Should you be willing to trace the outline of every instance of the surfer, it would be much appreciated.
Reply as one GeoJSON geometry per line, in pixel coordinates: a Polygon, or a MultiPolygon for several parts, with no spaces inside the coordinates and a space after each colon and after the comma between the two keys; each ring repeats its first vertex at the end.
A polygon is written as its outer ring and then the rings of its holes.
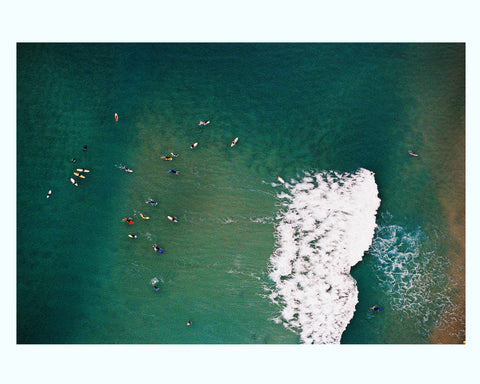
{"type": "Polygon", "coordinates": [[[173,216],[167,216],[168,219],[173,222],[178,222],[177,218],[173,216]]]}
{"type": "Polygon", "coordinates": [[[78,186],[78,184],[76,180],[72,178],[70,178],[71,183],[76,186],[78,186]]]}
{"type": "Polygon", "coordinates": [[[167,156],[163,155],[165,156],[162,156],[163,159],[167,161],[169,161],[173,160],[173,157],[167,156]]]}
{"type": "Polygon", "coordinates": [[[163,253],[163,250],[155,244],[154,243],[153,248],[155,252],[163,253]]]}
{"type": "Polygon", "coordinates": [[[133,239],[136,239],[138,236],[134,234],[128,234],[128,238],[129,237],[133,239]]]}
{"type": "Polygon", "coordinates": [[[150,218],[148,216],[144,216],[141,212],[140,214],[141,218],[147,220],[150,218]]]}
{"type": "Polygon", "coordinates": [[[159,291],[160,288],[155,284],[153,284],[153,287],[155,291],[159,291]]]}
{"type": "Polygon", "coordinates": [[[133,170],[128,168],[124,166],[122,166],[121,169],[125,170],[127,172],[133,172],[133,170]]]}
{"type": "Polygon", "coordinates": [[[235,146],[238,141],[238,137],[237,137],[232,141],[231,146],[231,147],[235,146]]]}
{"type": "Polygon", "coordinates": [[[382,311],[383,309],[383,308],[376,305],[374,305],[374,306],[370,308],[370,310],[375,311],[382,311]]]}
{"type": "Polygon", "coordinates": [[[416,157],[420,156],[419,155],[410,150],[408,153],[412,156],[416,157]]]}
{"type": "Polygon", "coordinates": [[[211,122],[208,120],[206,121],[201,121],[199,122],[199,126],[202,126],[207,125],[211,122]]]}
{"type": "Polygon", "coordinates": [[[171,169],[167,172],[171,172],[170,173],[178,175],[180,172],[172,169],[171,169]]]}
{"type": "Polygon", "coordinates": [[[198,142],[196,142],[192,144],[190,148],[193,149],[197,147],[198,146],[198,142]]]}
{"type": "Polygon", "coordinates": [[[122,220],[130,224],[134,224],[134,222],[132,218],[128,217],[129,218],[125,218],[122,220]]]}
{"type": "Polygon", "coordinates": [[[76,161],[76,158],[72,158],[71,161],[73,163],[77,162],[76,161]]]}
{"type": "Polygon", "coordinates": [[[191,326],[192,325],[192,321],[188,320],[190,321],[187,321],[186,325],[187,323],[187,326],[191,326]]]}
{"type": "Polygon", "coordinates": [[[118,115],[119,114],[115,113],[115,121],[119,122],[118,121],[118,115]]]}
{"type": "Polygon", "coordinates": [[[177,157],[180,155],[172,152],[169,154],[173,157],[177,157]]]}
{"type": "Polygon", "coordinates": [[[157,206],[158,204],[159,203],[151,199],[150,198],[147,202],[146,200],[146,203],[151,205],[153,206],[157,206]]]}
{"type": "Polygon", "coordinates": [[[84,145],[83,147],[83,151],[86,151],[87,149],[87,145],[84,145]]]}

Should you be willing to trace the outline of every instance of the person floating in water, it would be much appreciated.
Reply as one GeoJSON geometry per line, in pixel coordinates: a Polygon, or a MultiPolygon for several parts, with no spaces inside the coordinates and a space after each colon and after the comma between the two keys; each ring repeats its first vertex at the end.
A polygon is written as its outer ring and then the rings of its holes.
{"type": "Polygon", "coordinates": [[[375,311],[382,311],[383,309],[383,308],[376,305],[374,305],[374,306],[370,308],[370,310],[375,311]]]}
{"type": "Polygon", "coordinates": [[[180,172],[172,169],[171,168],[168,172],[178,175],[180,172]]]}
{"type": "Polygon", "coordinates": [[[138,237],[137,235],[133,234],[128,234],[128,237],[135,239],[138,237]]]}
{"type": "Polygon", "coordinates": [[[163,253],[163,250],[159,247],[158,247],[156,243],[155,245],[154,243],[153,248],[155,252],[163,253]]]}

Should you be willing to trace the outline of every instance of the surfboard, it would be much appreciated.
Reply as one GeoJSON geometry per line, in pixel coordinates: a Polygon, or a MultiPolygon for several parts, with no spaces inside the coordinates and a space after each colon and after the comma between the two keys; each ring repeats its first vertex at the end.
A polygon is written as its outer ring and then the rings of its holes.
{"type": "Polygon", "coordinates": [[[232,148],[238,141],[238,137],[237,137],[232,141],[231,146],[232,148]]]}
{"type": "Polygon", "coordinates": [[[78,186],[78,184],[75,179],[71,178],[70,179],[71,183],[76,186],[78,186]]]}
{"type": "Polygon", "coordinates": [[[279,175],[277,178],[279,182],[281,182],[283,184],[286,182],[282,179],[284,178],[281,178],[279,175]]]}
{"type": "Polygon", "coordinates": [[[74,175],[81,178],[85,178],[85,176],[77,172],[74,172],[74,175]]]}
{"type": "Polygon", "coordinates": [[[411,156],[418,157],[419,155],[411,151],[409,151],[409,153],[411,156]]]}
{"type": "Polygon", "coordinates": [[[81,172],[88,173],[91,171],[87,169],[76,169],[76,171],[81,172]]]}

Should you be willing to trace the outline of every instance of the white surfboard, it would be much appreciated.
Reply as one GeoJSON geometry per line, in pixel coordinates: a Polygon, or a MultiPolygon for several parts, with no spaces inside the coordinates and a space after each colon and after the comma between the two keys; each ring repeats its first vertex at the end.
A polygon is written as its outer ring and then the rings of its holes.
{"type": "Polygon", "coordinates": [[[232,141],[231,146],[231,147],[235,146],[238,141],[238,137],[237,137],[232,141]]]}

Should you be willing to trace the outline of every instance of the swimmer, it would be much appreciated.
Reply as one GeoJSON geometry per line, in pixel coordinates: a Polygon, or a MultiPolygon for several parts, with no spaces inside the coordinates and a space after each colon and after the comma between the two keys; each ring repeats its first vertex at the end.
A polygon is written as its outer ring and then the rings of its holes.
{"type": "Polygon", "coordinates": [[[128,234],[128,238],[129,237],[133,239],[136,239],[138,236],[134,234],[128,234]]]}
{"type": "Polygon", "coordinates": [[[151,205],[153,206],[157,206],[158,204],[159,203],[151,199],[150,198],[147,202],[146,200],[146,203],[151,205]]]}
{"type": "Polygon", "coordinates": [[[198,142],[196,142],[192,144],[190,148],[193,149],[197,147],[198,146],[198,142]]]}
{"type": "Polygon", "coordinates": [[[153,246],[154,251],[161,253],[163,253],[163,250],[155,244],[153,246]]]}
{"type": "Polygon", "coordinates": [[[45,197],[49,198],[51,196],[52,192],[52,190],[49,190],[47,196],[45,197]]]}
{"type": "Polygon", "coordinates": [[[168,172],[178,175],[180,172],[175,170],[170,169],[168,172]]]}
{"type": "Polygon", "coordinates": [[[84,145],[83,150],[84,151],[88,150],[87,149],[87,145],[84,145]]]}
{"type": "Polygon", "coordinates": [[[114,116],[115,116],[115,121],[119,122],[118,121],[118,115],[116,112],[114,116]]]}

